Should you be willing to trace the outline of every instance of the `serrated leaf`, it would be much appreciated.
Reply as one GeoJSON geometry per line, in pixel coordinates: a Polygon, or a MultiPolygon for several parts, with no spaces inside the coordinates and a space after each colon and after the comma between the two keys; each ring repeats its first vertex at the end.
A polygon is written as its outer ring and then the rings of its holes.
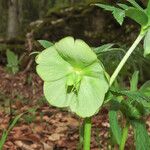
{"type": "Polygon", "coordinates": [[[117,8],[115,8],[115,9],[112,13],[114,17],[121,26],[123,22],[125,17],[125,11],[121,9],[117,8]]]}
{"type": "Polygon", "coordinates": [[[145,11],[144,10],[135,0],[126,0],[129,2],[136,8],[141,11],[145,11]]]}
{"type": "Polygon", "coordinates": [[[118,6],[125,10],[126,10],[130,7],[129,6],[125,4],[117,3],[118,6]]]}
{"type": "Polygon", "coordinates": [[[137,91],[138,82],[139,76],[139,71],[135,71],[132,76],[132,77],[130,81],[130,90],[133,91],[137,91]]]}
{"type": "Polygon", "coordinates": [[[48,48],[54,45],[53,43],[45,40],[38,40],[38,41],[44,48],[48,48]]]}
{"type": "Polygon", "coordinates": [[[117,116],[117,112],[114,110],[110,110],[108,116],[109,114],[109,121],[111,130],[115,138],[118,145],[120,145],[122,136],[122,131],[119,125],[117,116]]]}
{"type": "Polygon", "coordinates": [[[143,113],[143,106],[137,103],[135,103],[136,101],[131,100],[133,99],[129,99],[125,101],[124,99],[121,103],[120,111],[121,110],[124,115],[128,118],[133,119],[140,119],[143,113]]]}
{"type": "Polygon", "coordinates": [[[127,96],[130,100],[137,101],[138,103],[143,105],[144,107],[149,108],[150,108],[150,98],[138,91],[134,91],[120,90],[112,89],[111,87],[110,91],[114,94],[123,96],[127,96]]]}
{"type": "Polygon", "coordinates": [[[122,24],[125,16],[125,11],[124,10],[113,6],[102,4],[95,4],[95,5],[104,9],[108,11],[111,11],[114,17],[120,25],[122,24]]]}
{"type": "Polygon", "coordinates": [[[110,11],[114,11],[115,9],[115,7],[113,6],[102,4],[93,4],[96,6],[103,8],[105,10],[110,11]]]}
{"type": "Polygon", "coordinates": [[[139,91],[143,93],[145,95],[149,97],[150,97],[150,81],[145,82],[140,88],[139,91]]]}
{"type": "Polygon", "coordinates": [[[93,47],[93,51],[97,54],[108,51],[110,48],[113,48],[111,47],[115,45],[112,43],[108,43],[110,44],[105,44],[101,46],[94,48],[93,47]]]}
{"type": "Polygon", "coordinates": [[[146,56],[150,54],[150,28],[146,34],[146,35],[144,39],[144,56],[146,56]]]}
{"type": "Polygon", "coordinates": [[[134,134],[135,142],[136,150],[149,150],[150,148],[150,138],[148,134],[148,130],[147,132],[145,123],[139,121],[135,121],[133,122],[134,130],[134,134]]]}
{"type": "Polygon", "coordinates": [[[125,11],[125,15],[132,19],[142,26],[145,26],[148,22],[148,18],[146,14],[142,11],[137,9],[137,8],[130,7],[129,9],[125,11]]]}

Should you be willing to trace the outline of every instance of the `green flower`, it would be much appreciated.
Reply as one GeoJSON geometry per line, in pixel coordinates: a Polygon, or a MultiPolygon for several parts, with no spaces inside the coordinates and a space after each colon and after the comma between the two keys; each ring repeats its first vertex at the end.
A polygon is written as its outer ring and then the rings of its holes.
{"type": "Polygon", "coordinates": [[[54,45],[46,49],[39,54],[36,60],[37,66],[37,72],[44,81],[44,94],[49,103],[54,106],[59,107],[68,107],[71,111],[75,113],[81,117],[89,117],[97,113],[101,106],[104,100],[105,94],[108,89],[108,83],[105,75],[106,73],[100,61],[98,60],[96,55],[87,44],[83,41],[79,39],[75,40],[71,37],[66,37],[61,40],[54,45]]]}

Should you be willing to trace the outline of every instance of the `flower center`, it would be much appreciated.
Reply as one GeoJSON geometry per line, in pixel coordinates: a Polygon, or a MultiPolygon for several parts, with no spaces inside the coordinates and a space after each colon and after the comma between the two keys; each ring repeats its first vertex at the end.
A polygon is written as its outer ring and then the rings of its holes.
{"type": "Polygon", "coordinates": [[[83,73],[83,71],[79,68],[74,68],[74,72],[78,75],[82,75],[83,73]]]}

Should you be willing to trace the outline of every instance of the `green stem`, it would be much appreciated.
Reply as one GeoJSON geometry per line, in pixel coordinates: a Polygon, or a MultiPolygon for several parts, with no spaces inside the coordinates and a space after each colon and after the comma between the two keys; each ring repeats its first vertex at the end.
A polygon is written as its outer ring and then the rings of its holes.
{"type": "Polygon", "coordinates": [[[139,34],[139,35],[132,45],[127,52],[121,61],[112,75],[110,79],[110,87],[112,85],[119,73],[122,68],[126,62],[129,57],[132,53],[143,38],[145,34],[144,32],[143,34],[139,34]]]}
{"type": "Polygon", "coordinates": [[[91,131],[91,118],[85,118],[84,121],[84,150],[90,150],[90,145],[91,131]]]}
{"type": "Polygon", "coordinates": [[[125,128],[124,126],[122,137],[120,146],[119,150],[124,150],[126,141],[128,136],[128,133],[129,125],[127,121],[125,128]]]}

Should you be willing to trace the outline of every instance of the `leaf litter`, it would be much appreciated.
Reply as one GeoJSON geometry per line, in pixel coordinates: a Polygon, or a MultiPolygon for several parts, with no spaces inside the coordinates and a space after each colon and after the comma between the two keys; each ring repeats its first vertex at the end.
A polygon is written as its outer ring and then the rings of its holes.
{"type": "MultiPolygon", "coordinates": [[[[4,129],[8,129],[9,122],[18,114],[30,110],[30,112],[24,115],[10,132],[8,136],[7,140],[2,150],[76,150],[78,145],[79,137],[79,122],[81,123],[83,119],[79,119],[79,118],[73,114],[69,113],[63,109],[57,109],[54,107],[49,106],[43,97],[42,90],[42,82],[36,74],[30,72],[25,74],[21,72],[15,75],[11,75],[7,73],[3,67],[0,67],[0,104],[2,109],[0,109],[0,138],[4,129]],[[6,107],[10,109],[10,103],[5,104],[5,100],[11,101],[11,110],[7,111],[6,107]]],[[[92,129],[91,150],[109,150],[111,142],[109,131],[109,125],[107,113],[108,113],[106,109],[102,109],[100,113],[93,117],[92,124],[93,122],[92,129]]],[[[132,131],[129,135],[129,139],[127,143],[127,149],[129,145],[133,145],[133,134],[132,131]]],[[[150,116],[147,120],[147,125],[150,132],[150,116]]],[[[115,149],[118,150],[117,146],[115,149]]]]}

